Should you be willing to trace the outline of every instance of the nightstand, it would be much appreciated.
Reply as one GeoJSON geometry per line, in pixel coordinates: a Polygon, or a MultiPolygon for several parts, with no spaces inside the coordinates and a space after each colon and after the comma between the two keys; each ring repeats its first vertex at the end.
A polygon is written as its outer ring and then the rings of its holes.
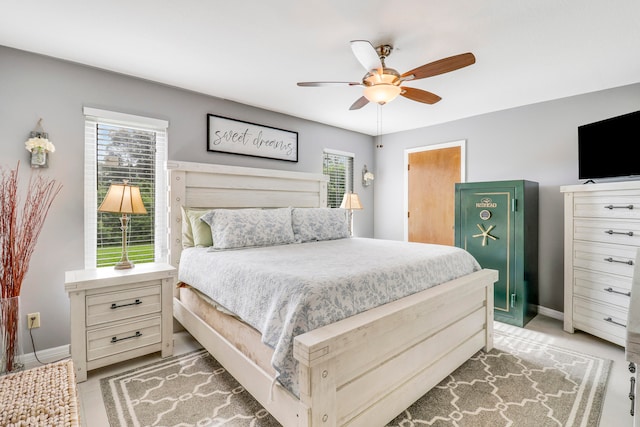
{"type": "Polygon", "coordinates": [[[160,351],[163,358],[173,355],[173,334],[172,297],[177,274],[175,267],[164,263],[144,263],[127,270],[117,270],[111,267],[70,271],[65,273],[65,287],[70,299],[71,343],[71,355],[74,363],[77,382],[81,382],[87,380],[87,371],[155,352],[160,351]]]}

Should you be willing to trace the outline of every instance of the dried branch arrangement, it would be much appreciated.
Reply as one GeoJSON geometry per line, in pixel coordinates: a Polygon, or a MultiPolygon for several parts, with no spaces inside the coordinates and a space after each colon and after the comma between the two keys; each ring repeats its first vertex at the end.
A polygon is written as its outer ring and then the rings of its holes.
{"type": "Polygon", "coordinates": [[[40,174],[31,175],[22,208],[20,204],[18,177],[19,162],[15,169],[7,170],[0,167],[1,174],[0,179],[0,302],[1,314],[0,334],[4,351],[0,356],[3,360],[3,365],[7,372],[13,371],[13,358],[15,354],[16,338],[19,325],[19,319],[17,298],[20,294],[22,284],[29,267],[30,259],[52,203],[62,187],[55,179],[46,178],[40,174]]]}

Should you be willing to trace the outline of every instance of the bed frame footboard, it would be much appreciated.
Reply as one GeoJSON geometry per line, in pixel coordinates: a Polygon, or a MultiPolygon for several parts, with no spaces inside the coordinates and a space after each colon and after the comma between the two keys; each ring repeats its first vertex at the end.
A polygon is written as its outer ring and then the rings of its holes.
{"type": "Polygon", "coordinates": [[[481,349],[488,351],[493,347],[493,284],[498,278],[495,270],[483,270],[461,278],[296,337],[294,345],[294,355],[300,364],[300,426],[371,426],[382,425],[391,420],[481,349]]]}
{"type": "Polygon", "coordinates": [[[247,390],[268,411],[284,426],[324,427],[329,426],[381,426],[395,417],[481,349],[488,351],[493,348],[493,284],[499,275],[496,271],[486,269],[298,336],[294,342],[294,356],[299,362],[299,399],[278,384],[264,371],[183,304],[178,298],[174,298],[174,316],[247,390]]]}

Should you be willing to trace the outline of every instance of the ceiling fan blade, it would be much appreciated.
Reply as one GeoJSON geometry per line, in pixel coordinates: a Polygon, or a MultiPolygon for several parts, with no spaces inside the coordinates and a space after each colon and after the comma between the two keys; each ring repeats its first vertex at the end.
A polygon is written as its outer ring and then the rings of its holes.
{"type": "Polygon", "coordinates": [[[297,85],[303,87],[315,87],[336,86],[358,86],[363,84],[360,82],[347,82],[327,81],[322,82],[298,82],[297,85]]]}
{"type": "Polygon", "coordinates": [[[349,110],[356,110],[361,108],[367,104],[369,103],[369,101],[366,97],[362,96],[352,104],[349,110]]]}
{"type": "Polygon", "coordinates": [[[436,103],[441,100],[441,97],[437,95],[430,92],[415,88],[407,87],[401,87],[401,91],[400,95],[412,100],[428,104],[432,104],[436,103]]]}
{"type": "Polygon", "coordinates": [[[376,69],[381,71],[383,67],[379,56],[376,50],[370,42],[365,40],[354,40],[350,42],[352,50],[358,61],[360,62],[367,72],[376,69]]]}
{"type": "Polygon", "coordinates": [[[465,53],[449,57],[423,65],[401,75],[402,80],[416,80],[441,74],[456,70],[470,65],[475,63],[475,56],[471,53],[465,53]]]}

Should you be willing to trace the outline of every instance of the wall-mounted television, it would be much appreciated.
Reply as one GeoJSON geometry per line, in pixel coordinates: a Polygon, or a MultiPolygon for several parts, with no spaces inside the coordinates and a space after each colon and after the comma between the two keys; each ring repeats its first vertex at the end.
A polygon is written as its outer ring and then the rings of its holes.
{"type": "Polygon", "coordinates": [[[630,113],[577,127],[578,129],[578,165],[579,179],[589,179],[640,176],[640,158],[634,153],[640,146],[640,111],[630,113]]]}

